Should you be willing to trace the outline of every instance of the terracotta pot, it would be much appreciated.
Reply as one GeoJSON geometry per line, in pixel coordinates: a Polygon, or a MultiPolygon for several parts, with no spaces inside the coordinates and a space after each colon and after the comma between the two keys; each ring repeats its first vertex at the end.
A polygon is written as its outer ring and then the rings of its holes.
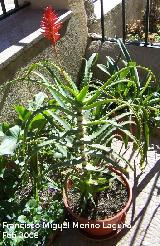
{"type": "Polygon", "coordinates": [[[90,235],[97,236],[103,236],[111,234],[118,230],[119,226],[121,225],[123,229],[122,223],[123,225],[125,221],[124,222],[125,215],[130,206],[132,199],[132,189],[127,178],[119,171],[113,168],[111,168],[113,172],[115,172],[121,179],[122,183],[126,186],[128,193],[128,201],[123,209],[114,216],[107,219],[101,220],[88,220],[87,218],[79,217],[70,209],[68,202],[67,195],[64,188],[63,192],[63,196],[64,204],[67,210],[74,220],[79,223],[79,227],[86,233],[90,235]],[[86,227],[88,228],[81,228],[83,227],[87,226],[86,227]],[[116,230],[115,228],[116,226],[116,230]]]}

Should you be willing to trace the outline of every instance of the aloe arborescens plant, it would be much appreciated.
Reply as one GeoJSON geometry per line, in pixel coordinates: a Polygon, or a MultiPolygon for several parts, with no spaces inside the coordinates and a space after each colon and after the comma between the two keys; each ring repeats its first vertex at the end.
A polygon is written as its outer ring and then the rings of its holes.
{"type": "MultiPolygon", "coordinates": [[[[117,97],[106,97],[108,91],[107,89],[110,83],[115,79],[115,74],[106,82],[93,90],[91,89],[92,71],[92,67],[95,63],[97,59],[97,55],[93,54],[89,60],[86,60],[84,75],[80,86],[78,86],[64,70],[63,68],[49,61],[43,61],[31,65],[24,77],[24,78],[33,83],[41,83],[49,92],[50,100],[43,100],[40,105],[29,113],[23,123],[23,132],[21,140],[24,157],[24,165],[27,171],[28,166],[32,167],[35,163],[38,170],[41,164],[38,159],[39,153],[43,155],[43,151],[47,149],[52,156],[53,163],[47,166],[47,168],[40,176],[38,172],[34,175],[36,190],[37,194],[38,185],[37,181],[39,177],[46,177],[51,172],[56,169],[65,169],[66,181],[70,175],[76,183],[74,184],[80,190],[82,198],[85,203],[84,209],[91,201],[94,205],[96,192],[106,189],[110,183],[111,176],[104,176],[108,167],[113,166],[122,169],[118,161],[122,161],[130,165],[125,159],[112,148],[112,143],[116,136],[115,130],[118,129],[134,141],[135,145],[142,156],[142,162],[144,161],[143,150],[140,141],[127,130],[127,125],[134,123],[130,120],[128,120],[128,116],[132,115],[131,111],[125,110],[130,107],[128,103],[122,99],[117,100],[117,97]],[[35,134],[31,142],[29,136],[33,136],[30,128],[35,122],[35,134]],[[111,111],[107,108],[110,103],[115,103],[116,107],[111,111]],[[123,113],[118,115],[118,121],[114,113],[119,112],[120,109],[124,109],[123,113]],[[41,123],[40,118],[44,124],[41,129],[41,123]]],[[[42,24],[45,36],[51,40],[54,47],[59,37],[58,33],[60,26],[54,28],[58,21],[57,16],[51,12],[51,8],[47,8],[45,14],[42,24]]]]}

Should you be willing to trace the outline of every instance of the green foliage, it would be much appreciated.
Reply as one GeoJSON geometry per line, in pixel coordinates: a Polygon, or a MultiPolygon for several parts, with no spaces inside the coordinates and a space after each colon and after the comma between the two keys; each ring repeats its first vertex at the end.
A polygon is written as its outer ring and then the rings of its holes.
{"type": "MultiPolygon", "coordinates": [[[[142,151],[140,142],[128,131],[123,127],[130,124],[133,121],[127,120],[122,123],[118,123],[114,117],[110,119],[108,111],[105,116],[102,113],[107,104],[113,102],[118,99],[106,99],[104,95],[109,85],[106,83],[94,91],[90,90],[90,85],[92,77],[91,67],[93,66],[96,60],[96,55],[94,54],[86,63],[85,73],[83,82],[79,88],[66,73],[62,71],[63,78],[67,81],[65,84],[61,82],[61,78],[57,77],[57,72],[59,72],[59,68],[53,63],[49,61],[40,62],[31,66],[26,76],[28,80],[41,83],[48,89],[53,99],[51,102],[36,110],[31,114],[26,123],[24,129],[24,139],[27,138],[29,127],[32,121],[37,115],[41,115],[46,119],[51,129],[49,139],[41,141],[32,149],[31,156],[35,156],[40,150],[47,146],[50,146],[53,157],[59,161],[50,167],[53,169],[65,167],[73,167],[79,163],[83,166],[90,158],[90,162],[93,162],[94,156],[99,154],[99,162],[106,159],[111,163],[117,164],[113,157],[115,151],[111,148],[111,144],[115,136],[115,130],[119,129],[126,135],[130,136],[141,153],[142,151]]],[[[114,110],[115,113],[119,108],[128,108],[128,103],[122,100],[118,100],[118,105],[114,110]]],[[[122,157],[117,155],[118,159],[123,159],[122,157]]],[[[124,114],[122,118],[126,118],[124,114]]]]}
{"type": "Polygon", "coordinates": [[[80,206],[81,208],[81,214],[87,208],[88,204],[88,203],[92,203],[95,207],[95,202],[96,194],[100,192],[105,191],[112,186],[112,183],[114,179],[119,179],[117,175],[108,170],[107,170],[105,166],[100,168],[94,166],[90,164],[86,165],[84,173],[80,173],[74,172],[70,174],[70,180],[73,182],[72,189],[75,194],[80,192],[81,196],[80,206]]]}
{"type": "Polygon", "coordinates": [[[3,136],[3,138],[2,142],[0,146],[0,155],[12,155],[17,145],[20,132],[20,127],[17,125],[14,126],[7,129],[3,127],[6,125],[2,124],[1,132],[1,136],[3,136]]]}
{"type": "Polygon", "coordinates": [[[52,224],[60,223],[63,218],[64,214],[62,198],[58,195],[56,190],[49,188],[39,193],[40,197],[39,203],[31,196],[26,198],[26,201],[22,200],[19,205],[15,198],[8,201],[3,202],[0,207],[0,211],[3,212],[3,217],[2,221],[4,226],[1,232],[1,238],[3,238],[2,245],[7,245],[5,246],[11,245],[15,246],[20,245],[41,245],[47,243],[50,235],[56,232],[53,231],[52,224]],[[7,226],[11,224],[14,226],[7,226]]]}
{"type": "MultiPolygon", "coordinates": [[[[0,133],[2,137],[0,148],[0,155],[6,155],[11,157],[12,161],[16,161],[20,165],[25,167],[22,173],[24,185],[30,179],[32,183],[35,195],[36,197],[38,191],[41,187],[41,181],[43,174],[44,167],[44,163],[41,152],[35,154],[37,155],[31,155],[32,149],[36,148],[39,142],[40,143],[42,139],[47,139],[48,133],[50,130],[47,126],[47,121],[45,117],[41,114],[37,114],[33,117],[29,124],[27,130],[27,134],[25,130],[25,126],[34,111],[38,110],[42,106],[44,102],[47,97],[44,93],[40,92],[35,96],[34,100],[30,102],[27,108],[23,106],[19,105],[15,106],[15,109],[18,115],[15,125],[6,125],[4,122],[1,126],[0,133]]],[[[48,157],[48,150],[46,150],[46,154],[48,157]]],[[[45,155],[43,149],[43,156],[45,155]]]]}
{"type": "MultiPolygon", "coordinates": [[[[104,93],[106,96],[106,98],[113,98],[118,100],[116,101],[122,100],[128,104],[127,112],[129,112],[132,116],[132,121],[134,121],[136,125],[136,137],[143,143],[143,147],[144,157],[146,157],[148,148],[150,143],[150,139],[151,133],[153,128],[156,123],[156,119],[159,114],[160,110],[159,104],[160,100],[160,89],[155,77],[151,70],[147,68],[141,66],[137,66],[135,62],[132,61],[130,56],[126,48],[120,39],[118,43],[125,61],[122,61],[125,67],[121,68],[118,66],[118,62],[107,56],[107,65],[97,65],[101,70],[109,75],[109,79],[105,83],[104,81],[105,89],[104,93]]],[[[109,106],[113,109],[117,107],[118,103],[114,102],[109,106]]],[[[122,108],[120,111],[116,111],[117,116],[122,114],[122,108]]],[[[126,107],[125,110],[123,108],[123,112],[126,112],[126,107]]]]}
{"type": "Polygon", "coordinates": [[[24,186],[23,183],[22,175],[24,171],[24,167],[17,164],[12,160],[6,157],[1,156],[0,159],[0,221],[1,225],[0,232],[0,245],[11,245],[15,246],[20,245],[41,245],[44,243],[48,242],[49,236],[53,233],[53,229],[49,226],[48,228],[43,225],[48,223],[53,224],[60,222],[64,215],[63,205],[62,198],[59,191],[59,185],[55,182],[51,182],[44,178],[43,177],[41,189],[38,194],[39,198],[38,201],[33,197],[32,184],[28,181],[27,186],[24,186]]]}
{"type": "MultiPolygon", "coordinates": [[[[103,172],[96,172],[96,176],[90,170],[86,170],[88,165],[97,168],[99,164],[106,162],[122,169],[119,163],[120,160],[131,166],[121,155],[116,153],[112,147],[112,143],[117,135],[116,130],[120,131],[127,137],[132,139],[142,157],[140,165],[144,162],[143,150],[140,141],[129,131],[129,127],[133,122],[131,118],[133,114],[127,111],[130,107],[129,103],[120,98],[118,101],[116,97],[106,97],[108,90],[117,79],[117,75],[112,77],[105,83],[98,86],[95,90],[91,90],[92,72],[91,68],[96,62],[97,57],[94,53],[91,58],[87,61],[83,81],[79,89],[66,72],[50,61],[43,61],[32,65],[27,72],[25,77],[28,81],[40,83],[44,85],[45,89],[48,89],[51,100],[45,100],[47,96],[40,92],[27,109],[19,106],[15,108],[19,114],[19,120],[21,120],[22,137],[21,140],[24,158],[25,176],[28,171],[31,176],[33,183],[33,187],[35,187],[35,197],[38,201],[38,190],[40,189],[42,177],[49,174],[52,170],[63,169],[71,170],[68,173],[77,172],[76,181],[82,175],[83,184],[80,182],[80,186],[87,190],[82,192],[87,201],[89,197],[93,196],[93,192],[95,192],[106,187],[102,181],[104,181],[103,172]],[[53,161],[51,165],[47,165],[47,169],[42,169],[43,164],[39,165],[40,161],[48,154],[51,156],[53,161]],[[114,113],[124,110],[122,114],[115,117],[114,113]],[[111,111],[109,105],[113,103],[117,105],[111,111]],[[61,76],[65,80],[65,84],[61,80],[61,76]],[[91,184],[94,189],[91,193],[91,184]],[[123,121],[118,121],[118,119],[123,119],[123,121]]],[[[130,71],[124,72],[121,76],[121,81],[130,71]]],[[[125,140],[119,135],[123,142],[125,140]]]]}
{"type": "Polygon", "coordinates": [[[43,228],[41,222],[43,221],[47,223],[58,223],[63,215],[63,206],[62,199],[59,193],[56,192],[58,187],[53,186],[57,181],[51,184],[44,176],[44,171],[46,172],[49,165],[54,162],[49,148],[43,148],[43,151],[36,152],[36,155],[31,155],[32,151],[43,139],[47,139],[50,130],[47,125],[47,119],[41,114],[37,114],[33,117],[28,126],[27,135],[25,131],[25,126],[30,116],[44,104],[47,97],[44,93],[40,92],[35,97],[33,101],[31,101],[27,107],[19,105],[15,106],[15,109],[18,115],[15,124],[10,124],[2,123],[0,126],[0,135],[1,139],[0,152],[0,212],[0,223],[6,222],[8,224],[16,224],[20,225],[21,223],[32,224],[40,224],[40,228],[36,229],[37,228],[2,228],[0,236],[2,240],[0,245],[39,245],[42,243],[47,242],[49,234],[53,233],[52,228],[43,228]],[[53,191],[48,197],[48,191],[54,188],[56,194],[53,197],[53,191]],[[43,194],[40,197],[39,192],[43,194]],[[38,237],[34,237],[37,233],[38,237]]]}
{"type": "MultiPolygon", "coordinates": [[[[28,222],[40,223],[40,218],[52,222],[59,218],[62,212],[60,200],[54,196],[55,200],[46,193],[43,201],[43,197],[39,196],[39,191],[45,192],[49,187],[47,183],[52,181],[52,188],[62,189],[62,185],[70,176],[76,184],[74,188],[80,190],[84,204],[84,208],[91,200],[94,205],[94,197],[97,192],[105,190],[111,185],[111,181],[115,178],[113,175],[106,173],[106,164],[114,166],[124,171],[120,164],[120,160],[131,167],[130,163],[114,150],[112,146],[113,142],[118,136],[127,147],[129,139],[133,141],[134,145],[141,156],[140,167],[143,167],[147,149],[149,144],[149,138],[150,128],[149,123],[151,116],[159,115],[159,108],[156,106],[159,101],[159,92],[152,91],[151,86],[154,76],[150,70],[143,68],[148,74],[145,82],[141,83],[137,73],[139,67],[132,61],[124,45],[119,41],[120,48],[123,53],[126,60],[124,68],[120,69],[111,57],[107,59],[107,66],[102,65],[98,66],[109,75],[109,79],[103,83],[99,82],[93,86],[92,81],[92,68],[95,64],[98,56],[94,53],[89,60],[85,61],[86,65],[82,82],[79,88],[77,85],[64,70],[52,62],[48,61],[39,62],[30,66],[23,79],[28,80],[29,82],[42,84],[48,92],[48,97],[44,92],[39,92],[29,104],[27,107],[16,105],[15,109],[18,115],[15,124],[10,125],[5,123],[0,125],[0,155],[1,153],[0,177],[3,184],[0,195],[7,191],[10,185],[11,194],[6,197],[2,197],[3,202],[1,209],[7,212],[3,214],[4,218],[14,223],[24,221],[28,222]],[[16,190],[24,189],[25,186],[30,187],[26,200],[16,200],[16,190]],[[138,129],[138,134],[134,135],[130,128],[136,122],[138,129]],[[60,178],[54,182],[53,180],[53,172],[60,172],[60,178]],[[7,164],[8,161],[15,164],[8,173],[7,164]],[[13,211],[8,208],[10,202],[15,203],[11,207],[13,211]],[[6,178],[11,180],[9,184],[5,182],[6,178]],[[142,135],[146,137],[143,140],[142,135]],[[47,205],[45,202],[47,198],[47,205]]],[[[14,242],[9,241],[11,245],[23,245],[23,241],[17,236],[14,242]]],[[[44,243],[46,231],[37,231],[41,235],[40,240],[44,243]]],[[[35,240],[26,243],[37,245],[35,240]]]]}

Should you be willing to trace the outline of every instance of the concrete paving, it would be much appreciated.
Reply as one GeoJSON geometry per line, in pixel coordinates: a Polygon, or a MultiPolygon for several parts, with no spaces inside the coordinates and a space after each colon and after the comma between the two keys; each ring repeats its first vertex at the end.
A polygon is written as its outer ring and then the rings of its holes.
{"type": "MultiPolygon", "coordinates": [[[[76,246],[116,246],[149,246],[153,245],[156,246],[160,246],[160,148],[157,144],[157,140],[153,139],[153,144],[148,152],[148,163],[144,172],[141,172],[137,164],[138,164],[139,160],[135,153],[132,157],[132,144],[126,152],[124,148],[121,149],[124,153],[124,157],[131,160],[132,165],[135,166],[134,171],[130,171],[129,175],[129,179],[132,184],[133,188],[133,201],[126,218],[126,224],[131,225],[131,229],[126,228],[115,238],[104,241],[97,242],[93,240],[90,240],[81,235],[80,232],[75,229],[65,229],[59,234],[55,240],[52,245],[59,246],[76,246]]],[[[118,151],[121,146],[121,142],[116,142],[115,147],[118,151]]]]}
{"type": "MultiPolygon", "coordinates": [[[[115,7],[117,5],[123,1],[119,0],[113,0],[107,1],[109,0],[103,0],[104,10],[104,14],[105,14],[115,7]]],[[[101,5],[100,0],[98,0],[94,2],[94,8],[95,14],[98,20],[99,18],[100,20],[101,14],[101,5]]]]}
{"type": "Polygon", "coordinates": [[[30,9],[30,7],[26,7],[26,8],[12,15],[1,21],[0,30],[1,36],[0,49],[0,53],[4,50],[12,46],[13,45],[17,45],[21,46],[24,44],[18,44],[18,42],[37,30],[38,30],[40,26],[40,22],[42,14],[42,11],[39,10],[37,11],[30,9]]]}

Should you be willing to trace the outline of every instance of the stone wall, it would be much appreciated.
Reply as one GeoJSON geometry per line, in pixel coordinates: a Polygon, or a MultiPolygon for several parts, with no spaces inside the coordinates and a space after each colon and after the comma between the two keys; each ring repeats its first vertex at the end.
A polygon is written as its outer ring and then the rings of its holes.
{"type": "Polygon", "coordinates": [[[87,23],[89,32],[93,32],[90,30],[93,29],[95,24],[97,24],[96,16],[94,12],[94,9],[93,0],[84,0],[84,4],[87,17],[87,23]]]}
{"type": "MultiPolygon", "coordinates": [[[[84,57],[87,41],[88,34],[87,23],[83,0],[75,1],[77,0],[69,0],[69,6],[73,13],[71,18],[65,27],[65,34],[58,43],[57,47],[58,47],[61,62],[63,66],[70,75],[76,80],[81,67],[82,58],[84,57]]],[[[31,85],[28,88],[28,83],[19,81],[12,85],[6,86],[7,82],[2,84],[3,93],[0,94],[0,121],[4,120],[9,121],[14,117],[14,104],[26,104],[33,96],[39,89],[36,85],[31,85]]],[[[9,74],[15,66],[15,63],[20,70],[15,74],[15,78],[21,76],[23,69],[30,65],[32,63],[44,59],[50,58],[56,62],[53,48],[49,44],[45,39],[43,39],[28,50],[24,52],[18,60],[13,61],[6,67],[0,72],[0,76],[9,74]],[[28,59],[36,52],[37,54],[39,49],[44,51],[31,60],[28,59]],[[22,64],[25,61],[26,63],[23,67],[22,64]]]]}
{"type": "MultiPolygon", "coordinates": [[[[160,63],[160,58],[159,60],[160,54],[160,49],[158,49],[150,47],[143,47],[132,45],[128,45],[126,46],[130,54],[133,61],[136,61],[137,65],[140,65],[150,69],[155,75],[157,79],[158,82],[160,78],[160,69],[159,71],[160,63]]],[[[102,44],[100,40],[96,41],[92,41],[90,40],[86,54],[86,58],[88,59],[92,53],[98,53],[98,62],[96,63],[102,64],[106,64],[106,56],[110,56],[111,57],[116,61],[117,61],[121,51],[120,50],[119,46],[115,43],[107,41],[103,43],[102,44]]],[[[108,78],[106,74],[102,72],[101,71],[100,69],[95,66],[94,69],[94,76],[97,80],[98,79],[105,81],[108,78]]],[[[140,71],[141,80],[142,82],[144,78],[144,74],[140,71]]],[[[119,67],[123,66],[122,65],[119,61],[119,67]]],[[[146,72],[145,74],[145,79],[146,77],[146,72]]]]}
{"type": "MultiPolygon", "coordinates": [[[[114,38],[115,36],[120,37],[122,37],[122,7],[121,3],[120,3],[105,15],[105,33],[106,37],[109,37],[114,38]]],[[[146,4],[146,0],[127,0],[126,3],[126,20],[127,24],[128,24],[134,21],[132,20],[140,19],[142,16],[142,12],[144,11],[146,4]]],[[[101,25],[100,20],[98,20],[94,17],[93,19],[92,9],[90,5],[94,6],[93,5],[93,3],[89,0],[87,0],[85,1],[89,3],[87,4],[85,4],[87,10],[89,22],[89,32],[101,34],[101,25]],[[92,19],[91,17],[92,15],[92,19]]]]}
{"type": "Polygon", "coordinates": [[[141,19],[144,11],[145,11],[147,1],[145,0],[140,0],[142,1],[136,0],[127,0],[126,5],[126,14],[127,22],[128,24],[134,21],[135,20],[141,19]]]}

